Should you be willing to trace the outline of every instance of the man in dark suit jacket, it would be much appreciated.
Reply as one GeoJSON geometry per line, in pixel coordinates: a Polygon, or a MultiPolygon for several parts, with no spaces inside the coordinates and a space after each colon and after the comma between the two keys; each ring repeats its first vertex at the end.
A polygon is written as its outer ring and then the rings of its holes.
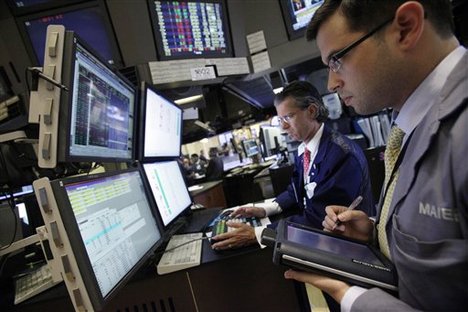
{"type": "Polygon", "coordinates": [[[206,180],[208,181],[221,180],[223,177],[224,170],[223,165],[223,163],[222,159],[218,157],[218,148],[214,147],[209,149],[209,158],[210,156],[206,170],[206,180]]]}
{"type": "MultiPolygon", "coordinates": [[[[368,213],[374,212],[367,162],[362,150],[358,145],[349,139],[324,125],[328,112],[316,88],[306,81],[296,81],[285,87],[283,91],[276,96],[275,105],[282,128],[294,139],[302,142],[295,156],[295,168],[291,185],[281,194],[277,197],[275,202],[267,204],[260,204],[253,207],[242,207],[235,210],[234,215],[264,217],[299,207],[302,213],[292,216],[291,221],[322,229],[322,222],[326,214],[325,207],[332,203],[339,202],[343,205],[350,205],[355,198],[361,195],[364,199],[358,208],[368,213]],[[304,155],[307,147],[310,153],[308,166],[304,167],[304,155]]],[[[249,225],[234,223],[228,225],[237,228],[233,231],[219,235],[214,239],[220,240],[211,246],[216,249],[224,249],[240,247],[258,242],[263,228],[253,228],[249,225]]]]}

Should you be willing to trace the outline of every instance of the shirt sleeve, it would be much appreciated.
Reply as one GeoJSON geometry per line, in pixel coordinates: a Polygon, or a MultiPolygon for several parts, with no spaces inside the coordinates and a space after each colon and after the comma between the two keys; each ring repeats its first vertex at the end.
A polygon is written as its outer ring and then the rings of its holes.
{"type": "Polygon", "coordinates": [[[261,235],[263,231],[266,227],[267,226],[259,226],[254,228],[255,231],[255,235],[258,243],[262,249],[268,246],[261,244],[261,235]]]}
{"type": "Polygon", "coordinates": [[[351,286],[346,292],[342,299],[340,304],[341,306],[341,312],[350,312],[352,304],[354,303],[357,298],[365,292],[367,291],[367,289],[357,286],[351,286]]]}

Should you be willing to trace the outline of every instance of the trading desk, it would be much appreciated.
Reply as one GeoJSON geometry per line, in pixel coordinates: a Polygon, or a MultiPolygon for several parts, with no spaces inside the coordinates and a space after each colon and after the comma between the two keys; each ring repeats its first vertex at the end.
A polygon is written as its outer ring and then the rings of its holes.
{"type": "MultiPolygon", "coordinates": [[[[218,207],[225,208],[227,207],[223,187],[223,180],[207,182],[197,185],[194,190],[190,191],[191,196],[192,195],[194,202],[198,204],[202,204],[206,208],[211,208],[218,207]]],[[[194,186],[190,187],[194,189],[194,186]]]]}
{"type": "MultiPolygon", "coordinates": [[[[283,273],[286,269],[272,264],[272,252],[270,248],[261,249],[256,246],[218,253],[212,250],[208,241],[203,240],[202,264],[197,267],[160,276],[156,274],[156,266],[148,265],[140,270],[138,274],[122,289],[115,296],[106,306],[104,311],[235,311],[310,311],[309,305],[303,284],[284,279],[283,273]]],[[[72,311],[73,307],[63,283],[54,288],[17,306],[11,307],[12,311],[72,311]]]]}

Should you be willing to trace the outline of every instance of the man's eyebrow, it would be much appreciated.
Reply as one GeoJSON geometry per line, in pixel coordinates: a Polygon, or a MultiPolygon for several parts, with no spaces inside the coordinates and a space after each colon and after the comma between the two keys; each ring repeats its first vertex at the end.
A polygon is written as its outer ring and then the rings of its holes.
{"type": "Polygon", "coordinates": [[[342,49],[337,49],[339,50],[332,50],[327,56],[325,60],[327,61],[323,63],[325,64],[324,65],[328,66],[328,64],[331,58],[341,50],[342,49]]]}

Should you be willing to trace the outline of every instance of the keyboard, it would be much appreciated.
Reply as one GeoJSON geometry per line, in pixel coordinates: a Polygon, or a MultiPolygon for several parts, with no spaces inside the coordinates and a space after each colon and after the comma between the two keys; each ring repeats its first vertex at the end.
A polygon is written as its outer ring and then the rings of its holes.
{"type": "Polygon", "coordinates": [[[165,252],[161,258],[157,266],[157,273],[161,275],[181,270],[200,265],[201,260],[202,240],[203,233],[188,233],[190,234],[173,235],[168,244],[165,252]],[[173,249],[171,249],[179,245],[180,247],[173,249]],[[183,245],[184,243],[188,244],[183,245]]]}
{"type": "Polygon", "coordinates": [[[58,284],[61,281],[55,282],[53,280],[52,275],[48,265],[44,265],[39,268],[20,277],[16,281],[15,294],[14,305],[18,304],[58,284]]]}
{"type": "MultiPolygon", "coordinates": [[[[226,223],[229,221],[229,222],[238,223],[245,223],[250,225],[253,227],[263,226],[259,218],[253,217],[246,218],[244,217],[237,217],[235,218],[226,218],[215,221],[212,228],[212,235],[210,236],[214,236],[234,230],[234,228],[230,227],[228,227],[226,223]]],[[[214,242],[214,240],[211,241],[214,242]]]]}

